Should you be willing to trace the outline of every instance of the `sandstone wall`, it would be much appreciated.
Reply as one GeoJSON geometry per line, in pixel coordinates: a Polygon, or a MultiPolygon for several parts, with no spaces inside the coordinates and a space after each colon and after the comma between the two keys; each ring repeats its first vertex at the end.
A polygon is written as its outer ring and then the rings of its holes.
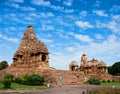
{"type": "Polygon", "coordinates": [[[118,82],[120,82],[120,76],[112,76],[112,80],[118,82]]]}

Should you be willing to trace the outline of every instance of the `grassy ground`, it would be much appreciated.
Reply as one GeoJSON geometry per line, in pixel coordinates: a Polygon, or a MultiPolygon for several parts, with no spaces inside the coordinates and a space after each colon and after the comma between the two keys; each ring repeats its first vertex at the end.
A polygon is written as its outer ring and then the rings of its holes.
{"type": "MultiPolygon", "coordinates": [[[[47,86],[46,85],[38,86],[31,86],[25,85],[14,83],[11,84],[11,89],[15,90],[18,89],[34,89],[47,88],[47,86]]],[[[0,82],[0,90],[7,90],[3,87],[5,86],[1,83],[3,82],[0,82]]]]}
{"type": "Polygon", "coordinates": [[[106,86],[120,86],[120,82],[103,82],[105,83],[101,83],[101,85],[106,86]]]}

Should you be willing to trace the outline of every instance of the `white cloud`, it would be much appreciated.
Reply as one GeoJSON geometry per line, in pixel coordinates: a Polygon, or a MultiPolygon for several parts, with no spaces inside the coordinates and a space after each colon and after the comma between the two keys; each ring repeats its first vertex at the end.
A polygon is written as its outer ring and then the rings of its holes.
{"type": "Polygon", "coordinates": [[[41,39],[43,42],[49,44],[47,43],[52,43],[54,41],[50,39],[41,39]]]}
{"type": "Polygon", "coordinates": [[[66,49],[70,52],[74,52],[75,50],[75,48],[73,47],[67,47],[66,49]]]}
{"type": "Polygon", "coordinates": [[[50,31],[48,30],[53,30],[55,29],[51,26],[46,25],[42,25],[42,26],[41,30],[50,31]]]}
{"type": "Polygon", "coordinates": [[[79,27],[83,29],[89,28],[93,28],[93,24],[92,26],[89,22],[77,21],[74,23],[79,27]]]}
{"type": "Polygon", "coordinates": [[[32,0],[32,2],[31,3],[36,5],[49,6],[50,4],[50,2],[49,1],[41,0],[32,0]]]}
{"type": "Polygon", "coordinates": [[[120,23],[120,15],[112,15],[112,19],[116,21],[119,21],[120,23]]]}
{"type": "Polygon", "coordinates": [[[70,13],[74,12],[74,10],[72,9],[66,9],[61,12],[70,13]]]}
{"type": "Polygon", "coordinates": [[[70,24],[66,22],[64,21],[66,20],[63,21],[62,17],[58,16],[56,20],[56,22],[64,26],[70,26],[70,24]]]}
{"type": "MultiPolygon", "coordinates": [[[[117,34],[118,33],[119,35],[120,31],[120,22],[114,21],[116,20],[111,20],[111,21],[103,23],[99,21],[96,21],[96,26],[99,28],[106,28],[111,30],[112,32],[117,34]]],[[[118,20],[119,20],[119,19],[118,18],[118,20]]]]}
{"type": "Polygon", "coordinates": [[[64,7],[57,6],[51,5],[50,7],[55,10],[59,11],[63,11],[64,9],[64,7]]]}
{"type": "MultiPolygon", "coordinates": [[[[69,69],[69,64],[70,64],[72,60],[76,59],[77,58],[73,56],[73,53],[71,57],[71,55],[64,55],[63,53],[52,50],[52,53],[50,55],[50,66],[55,67],[57,69],[63,69],[61,70],[65,69],[63,70],[69,69]]],[[[77,57],[78,57],[78,56],[77,55],[77,57]]]]}
{"type": "Polygon", "coordinates": [[[38,18],[40,16],[38,14],[34,13],[30,13],[30,16],[38,18]]]}
{"type": "Polygon", "coordinates": [[[4,35],[0,32],[0,38],[5,40],[8,41],[15,43],[18,43],[19,41],[19,39],[17,38],[11,38],[4,35]]]}
{"type": "Polygon", "coordinates": [[[94,10],[93,13],[98,14],[96,15],[101,16],[108,17],[108,14],[104,14],[106,13],[102,10],[94,10]]]}
{"type": "Polygon", "coordinates": [[[9,28],[5,28],[4,31],[9,34],[13,34],[15,32],[12,32],[16,30],[16,28],[14,27],[7,27],[9,28]]]}
{"type": "Polygon", "coordinates": [[[19,5],[14,3],[10,4],[12,5],[9,5],[15,8],[19,8],[19,5]]]}
{"type": "Polygon", "coordinates": [[[110,23],[109,21],[106,27],[109,27],[107,28],[111,29],[111,31],[116,33],[120,33],[120,23],[118,23],[114,21],[110,21],[110,23]]]}
{"type": "Polygon", "coordinates": [[[54,14],[50,12],[46,13],[40,13],[39,16],[45,18],[50,17],[54,17],[54,14]]]}
{"type": "Polygon", "coordinates": [[[25,1],[23,0],[9,0],[12,2],[23,3],[25,1]]]}
{"type": "Polygon", "coordinates": [[[103,23],[98,20],[96,21],[96,25],[98,28],[102,28],[106,27],[106,23],[103,23]]]}
{"type": "Polygon", "coordinates": [[[120,12],[120,6],[116,5],[114,5],[110,10],[110,11],[115,12],[120,12]]]}
{"type": "Polygon", "coordinates": [[[5,4],[11,7],[15,8],[19,8],[20,6],[17,4],[13,2],[11,3],[6,2],[5,4]]]}
{"type": "Polygon", "coordinates": [[[100,34],[95,34],[96,39],[103,39],[103,36],[100,34]]]}
{"type": "Polygon", "coordinates": [[[36,9],[32,7],[22,7],[20,8],[24,11],[36,11],[36,9]]]}
{"type": "Polygon", "coordinates": [[[96,2],[93,6],[93,7],[97,7],[98,8],[101,4],[102,1],[98,0],[96,0],[96,2]]]}
{"type": "Polygon", "coordinates": [[[83,42],[92,42],[93,41],[88,35],[76,34],[72,32],[70,32],[69,35],[71,35],[75,37],[77,39],[83,42]]]}
{"type": "Polygon", "coordinates": [[[62,39],[63,38],[67,39],[68,37],[65,33],[64,35],[64,31],[60,29],[61,30],[59,30],[56,32],[58,36],[59,35],[62,39]]]}
{"type": "Polygon", "coordinates": [[[64,5],[71,6],[73,1],[74,0],[65,0],[63,3],[64,5]]]}
{"type": "Polygon", "coordinates": [[[87,11],[82,11],[79,13],[80,17],[81,18],[87,16],[87,11]]]}

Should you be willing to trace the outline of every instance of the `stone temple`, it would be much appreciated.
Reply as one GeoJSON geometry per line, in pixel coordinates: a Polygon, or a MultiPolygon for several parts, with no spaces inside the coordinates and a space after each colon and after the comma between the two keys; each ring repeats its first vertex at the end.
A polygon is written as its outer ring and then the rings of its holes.
{"type": "Polygon", "coordinates": [[[103,61],[99,62],[99,61],[93,58],[92,60],[87,60],[87,58],[86,54],[83,54],[81,58],[81,62],[80,69],[82,72],[83,70],[85,74],[92,73],[106,74],[108,73],[107,67],[105,63],[103,61]]]}
{"type": "Polygon", "coordinates": [[[80,85],[87,81],[89,78],[93,77],[97,78],[101,80],[111,80],[120,81],[120,77],[115,77],[109,74],[108,73],[106,64],[102,61],[100,62],[97,60],[96,59],[88,60],[86,54],[83,54],[81,58],[81,61],[80,68],[76,61],[72,61],[70,65],[69,66],[69,70],[56,70],[50,67],[49,64],[49,52],[45,44],[37,39],[34,30],[34,29],[31,25],[29,26],[28,26],[26,31],[23,36],[22,40],[18,48],[13,57],[13,62],[10,67],[0,71],[0,79],[3,79],[6,74],[13,74],[15,78],[18,77],[22,77],[26,74],[38,73],[39,74],[44,76],[45,78],[45,82],[54,85],[59,85],[59,79],[61,75],[63,78],[63,85],[80,85]]]}
{"type": "Polygon", "coordinates": [[[17,67],[21,68],[19,67],[25,68],[23,67],[34,68],[49,68],[49,62],[48,64],[49,55],[48,55],[49,53],[47,48],[44,43],[38,40],[37,39],[35,34],[34,31],[33,27],[30,24],[27,29],[23,36],[22,41],[18,49],[15,53],[13,59],[13,65],[12,63],[11,67],[17,67]]]}
{"type": "Polygon", "coordinates": [[[102,61],[100,62],[96,59],[93,58],[92,60],[88,60],[86,54],[83,54],[81,58],[81,63],[79,68],[78,69],[78,65],[76,61],[72,61],[70,65],[69,66],[69,70],[74,71],[79,71],[77,70],[82,71],[86,74],[94,73],[98,74],[96,73],[103,74],[107,74],[108,72],[106,64],[102,61]]]}

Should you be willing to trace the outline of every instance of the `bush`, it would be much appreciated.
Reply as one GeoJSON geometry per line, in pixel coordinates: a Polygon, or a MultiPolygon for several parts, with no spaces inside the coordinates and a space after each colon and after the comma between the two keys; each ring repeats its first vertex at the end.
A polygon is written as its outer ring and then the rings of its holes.
{"type": "Polygon", "coordinates": [[[25,76],[27,75],[25,75],[23,80],[22,83],[28,85],[43,85],[43,84],[45,81],[44,77],[39,75],[40,74],[34,74],[34,73],[30,75],[25,76]]]}
{"type": "Polygon", "coordinates": [[[90,78],[88,81],[89,84],[98,85],[102,84],[101,83],[101,81],[99,79],[95,78],[90,78]]]}
{"type": "Polygon", "coordinates": [[[14,82],[21,84],[22,84],[22,79],[18,77],[19,78],[15,78],[14,82]]]}
{"type": "Polygon", "coordinates": [[[110,82],[110,80],[107,80],[107,82],[110,82]]]}
{"type": "Polygon", "coordinates": [[[5,88],[10,88],[11,86],[12,80],[8,78],[6,78],[3,80],[3,84],[5,88]]]}
{"type": "Polygon", "coordinates": [[[103,79],[102,83],[106,83],[105,79],[104,81],[103,79]]]}
{"type": "Polygon", "coordinates": [[[113,79],[112,82],[115,82],[113,79]]]}
{"type": "Polygon", "coordinates": [[[7,75],[3,78],[6,79],[11,79],[12,82],[14,77],[12,74],[5,74],[7,75]]]}

